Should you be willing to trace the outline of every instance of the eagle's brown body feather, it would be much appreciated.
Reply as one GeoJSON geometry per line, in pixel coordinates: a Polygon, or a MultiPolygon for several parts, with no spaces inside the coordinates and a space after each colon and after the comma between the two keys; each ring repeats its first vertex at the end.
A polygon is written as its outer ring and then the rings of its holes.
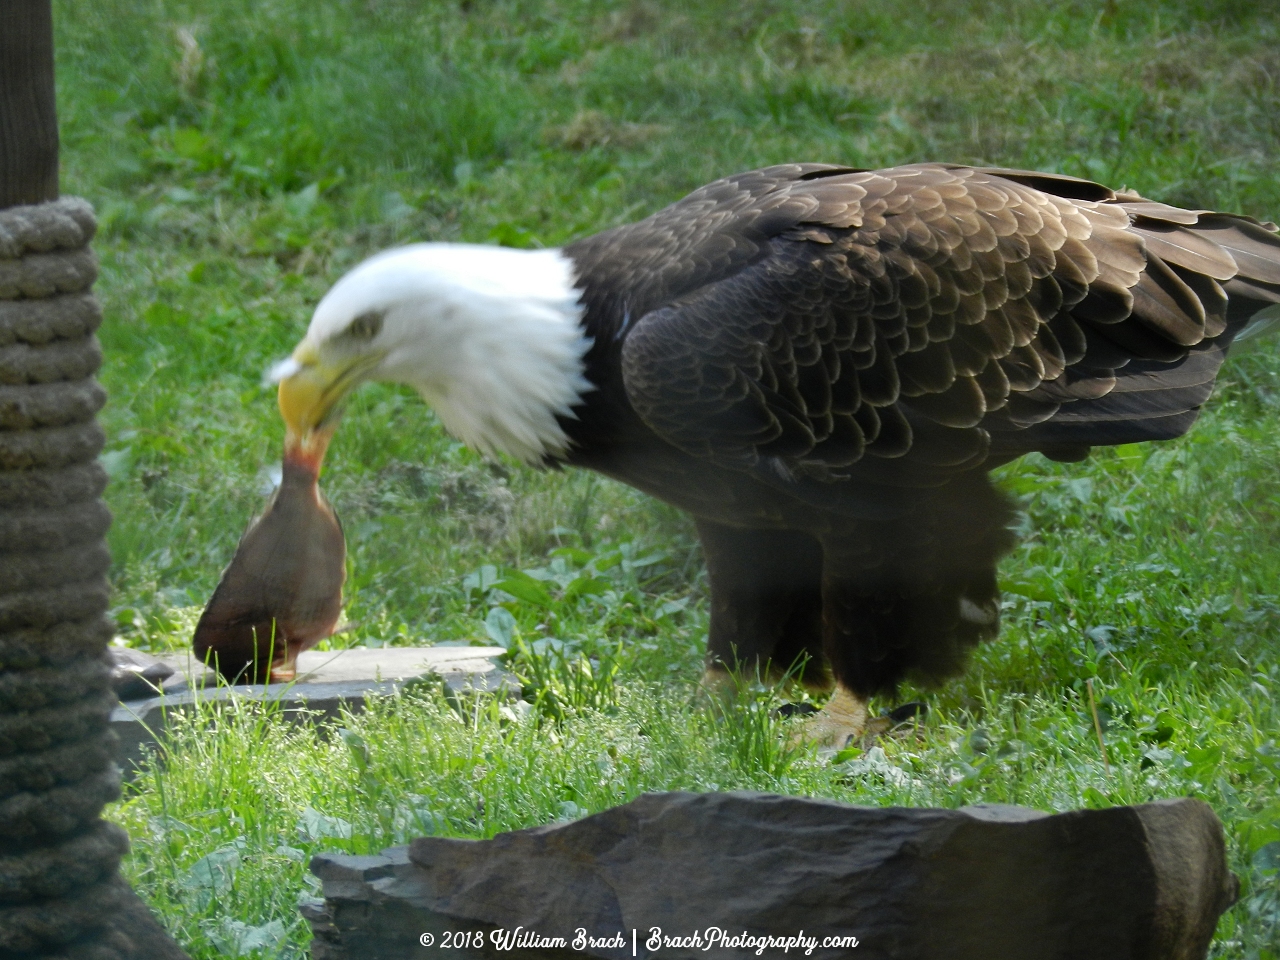
{"type": "Polygon", "coordinates": [[[711,658],[729,664],[770,660],[784,667],[805,652],[858,695],[889,690],[906,675],[937,680],[961,669],[967,649],[997,631],[996,561],[1011,545],[1012,506],[988,482],[987,470],[1036,449],[1056,459],[1080,459],[1094,446],[1177,437],[1189,428],[1209,394],[1231,339],[1256,311],[1280,300],[1280,240],[1274,227],[1240,216],[1178,209],[1085,181],[1044,174],[927,164],[871,172],[819,165],[784,165],[716,181],[647,219],[567,246],[584,290],[588,377],[596,388],[562,425],[575,444],[567,461],[603,472],[694,513],[706,554],[712,591],[711,658]]]}

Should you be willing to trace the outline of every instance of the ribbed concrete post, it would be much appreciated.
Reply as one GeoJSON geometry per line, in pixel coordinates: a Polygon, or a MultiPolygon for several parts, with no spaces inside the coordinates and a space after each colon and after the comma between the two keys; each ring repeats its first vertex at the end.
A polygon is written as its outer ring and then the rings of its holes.
{"type": "Polygon", "coordinates": [[[102,357],[95,334],[102,312],[91,291],[97,268],[89,243],[96,228],[91,207],[82,199],[57,197],[57,133],[54,109],[52,34],[49,0],[5,0],[0,6],[0,957],[117,960],[186,958],[117,873],[128,844],[125,832],[100,818],[103,805],[118,796],[120,782],[107,721],[113,702],[105,653],[109,639],[106,532],[111,518],[101,498],[106,478],[96,459],[104,439],[95,418],[106,397],[94,378],[102,357]]]}

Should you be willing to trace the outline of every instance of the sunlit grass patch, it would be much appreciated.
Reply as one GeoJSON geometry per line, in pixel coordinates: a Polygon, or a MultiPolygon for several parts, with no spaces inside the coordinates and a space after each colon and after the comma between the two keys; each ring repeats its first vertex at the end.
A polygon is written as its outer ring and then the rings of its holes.
{"type": "MultiPolygon", "coordinates": [[[[1254,682],[1239,674],[1214,685],[1162,685],[1134,677],[1097,687],[1104,742],[1100,744],[1083,691],[1009,696],[982,686],[970,708],[943,710],[865,752],[850,750],[833,761],[785,745],[790,722],[776,718],[777,693],[750,688],[729,708],[699,706],[684,684],[617,682],[606,704],[550,705],[530,689],[533,710],[518,710],[498,699],[450,700],[429,687],[373,704],[367,712],[321,730],[282,722],[260,707],[223,708],[177,727],[166,760],[139,780],[115,815],[134,835],[133,878],[186,940],[213,948],[227,938],[228,917],[256,930],[283,923],[285,950],[298,949],[307,938],[292,908],[315,889],[302,864],[318,851],[373,852],[424,833],[472,837],[590,814],[652,790],[760,790],[839,799],[854,803],[953,806],[976,802],[1015,803],[1055,811],[1192,794],[1209,800],[1227,822],[1232,865],[1245,880],[1244,906],[1224,924],[1224,936],[1260,948],[1273,933],[1275,822],[1280,761],[1273,675],[1254,682]]],[[[547,656],[544,671],[566,673],[564,658],[547,656]]]]}

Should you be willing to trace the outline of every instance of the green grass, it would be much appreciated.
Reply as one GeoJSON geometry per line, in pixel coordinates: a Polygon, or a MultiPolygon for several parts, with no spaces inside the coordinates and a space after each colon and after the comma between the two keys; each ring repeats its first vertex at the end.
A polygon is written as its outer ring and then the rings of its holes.
{"type": "MultiPolygon", "coordinates": [[[[931,158],[1045,169],[1103,179],[1166,201],[1280,217],[1280,14],[1252,0],[1001,0],[710,2],[291,0],[60,0],[55,4],[65,191],[87,195],[99,208],[109,468],[116,620],[127,643],[150,649],[181,647],[279,459],[281,427],[261,372],[290,348],[327,285],[369,251],[414,238],[550,245],[641,216],[717,175],[797,158],[871,167],[931,158]]],[[[725,715],[697,707],[691,694],[706,631],[705,584],[690,524],[676,512],[603,479],[487,463],[446,437],[419,400],[399,388],[365,388],[350,407],[323,481],[349,532],[348,617],[358,625],[334,644],[508,641],[538,707],[526,717],[492,703],[461,710],[425,689],[319,736],[248,711],[194,724],[112,812],[135,838],[128,872],[195,956],[299,954],[307,940],[294,908],[314,849],[375,850],[421,831],[473,837],[593,811],[648,790],[754,788],[872,803],[955,804],[997,799],[1057,810],[1191,794],[1209,800],[1222,818],[1245,895],[1220,925],[1214,957],[1276,959],[1280,937],[1280,655],[1280,355],[1274,342],[1233,359],[1203,421],[1181,442],[1108,451],[1070,467],[1031,457],[1003,472],[1028,509],[1024,543],[1004,564],[1006,628],[963,679],[928,695],[932,710],[917,732],[836,764],[785,749],[765,690],[725,715]],[[1105,768],[1087,699],[1091,679],[1111,770],[1105,768]]]]}

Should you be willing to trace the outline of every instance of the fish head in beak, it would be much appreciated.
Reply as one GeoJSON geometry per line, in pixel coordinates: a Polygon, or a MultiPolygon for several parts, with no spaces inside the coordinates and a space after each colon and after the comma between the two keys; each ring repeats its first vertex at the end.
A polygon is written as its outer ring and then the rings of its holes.
{"type": "Polygon", "coordinates": [[[290,357],[276,366],[270,376],[278,382],[278,405],[286,426],[285,459],[317,476],[328,445],[337,427],[346,397],[363,381],[371,368],[377,364],[380,357],[346,351],[324,350],[305,338],[290,357]]]}

